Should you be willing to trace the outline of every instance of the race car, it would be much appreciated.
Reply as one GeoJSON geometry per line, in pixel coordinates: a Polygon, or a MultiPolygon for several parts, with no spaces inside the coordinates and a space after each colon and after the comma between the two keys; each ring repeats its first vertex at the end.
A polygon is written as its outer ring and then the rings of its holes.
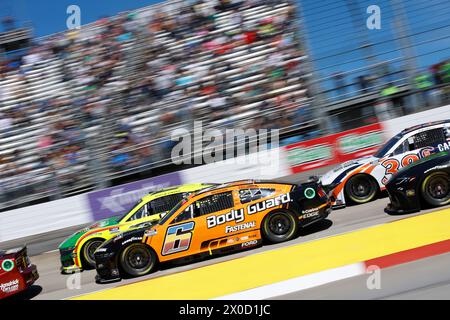
{"type": "Polygon", "coordinates": [[[450,120],[427,123],[409,128],[404,130],[386,142],[374,155],[346,162],[340,165],[319,178],[320,181],[326,190],[332,188],[333,208],[340,208],[345,207],[348,203],[359,204],[366,203],[376,198],[380,193],[386,189],[386,185],[391,177],[400,169],[418,160],[426,157],[432,154],[450,149],[450,120]]]}
{"type": "Polygon", "coordinates": [[[261,244],[263,240],[269,243],[277,243],[290,240],[295,237],[299,228],[307,226],[326,218],[331,213],[331,201],[319,183],[313,181],[300,184],[295,184],[267,181],[246,180],[215,186],[196,193],[183,200],[155,225],[151,227],[137,229],[122,233],[107,241],[96,250],[95,255],[97,273],[96,283],[105,283],[119,280],[123,277],[133,277],[145,275],[155,269],[158,263],[191,261],[207,256],[255,247],[261,244]]]}
{"type": "Polygon", "coordinates": [[[25,290],[31,286],[39,277],[39,275],[36,266],[31,263],[27,254],[27,248],[24,246],[19,248],[8,250],[0,250],[0,299],[16,294],[25,290]]]}
{"type": "Polygon", "coordinates": [[[158,221],[169,211],[185,196],[191,193],[211,186],[211,184],[188,184],[185,185],[167,188],[144,196],[130,211],[123,215],[113,217],[99,221],[90,226],[79,231],[72,235],[60,244],[59,248],[61,264],[61,273],[68,274],[87,269],[91,269],[95,267],[94,252],[103,242],[126,230],[150,225],[158,221]]]}
{"type": "Polygon", "coordinates": [[[397,214],[417,212],[426,207],[437,207],[450,204],[450,152],[446,151],[432,155],[426,158],[420,160],[400,170],[386,185],[390,200],[390,202],[385,209],[385,212],[389,214],[397,214]]]}

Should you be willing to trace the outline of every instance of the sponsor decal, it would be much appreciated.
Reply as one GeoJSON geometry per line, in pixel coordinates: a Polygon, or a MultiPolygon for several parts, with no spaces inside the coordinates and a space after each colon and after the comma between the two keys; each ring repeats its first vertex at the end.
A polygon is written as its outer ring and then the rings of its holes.
{"type": "Polygon", "coordinates": [[[227,240],[227,244],[231,244],[234,243],[239,240],[238,238],[234,239],[235,238],[230,238],[227,240]]]}
{"type": "Polygon", "coordinates": [[[119,227],[115,227],[109,230],[110,234],[112,234],[120,232],[120,231],[119,227]]]}
{"type": "Polygon", "coordinates": [[[141,241],[142,239],[142,237],[133,237],[129,239],[128,239],[123,242],[122,241],[122,245],[124,245],[130,242],[137,241],[141,241]]]}
{"type": "MultiPolygon", "coordinates": [[[[249,222],[233,226],[226,226],[225,231],[225,233],[229,233],[239,231],[256,227],[256,221],[253,221],[249,222]]],[[[242,239],[240,240],[245,240],[243,239],[242,239]]]]}
{"type": "Polygon", "coordinates": [[[13,270],[14,266],[14,261],[10,259],[7,259],[3,261],[1,266],[4,271],[8,272],[12,270],[13,270]]]}
{"type": "Polygon", "coordinates": [[[261,211],[268,209],[287,203],[291,201],[289,192],[288,194],[283,194],[274,198],[266,200],[265,201],[250,205],[247,208],[247,213],[250,215],[254,214],[261,211]]]}
{"type": "Polygon", "coordinates": [[[314,213],[312,212],[317,212],[320,210],[317,208],[312,208],[310,209],[302,210],[302,215],[305,214],[314,213]]]}
{"type": "Polygon", "coordinates": [[[252,241],[248,241],[241,244],[243,245],[240,245],[244,248],[245,247],[249,247],[254,246],[258,244],[258,241],[256,240],[250,240],[252,241]]]}
{"type": "Polygon", "coordinates": [[[303,215],[302,218],[304,219],[318,216],[319,214],[319,212],[317,211],[313,212],[311,212],[303,215]]]}
{"type": "Polygon", "coordinates": [[[304,196],[308,199],[313,199],[316,195],[316,193],[314,189],[312,188],[306,188],[304,192],[304,196]]]}
{"type": "Polygon", "coordinates": [[[383,135],[381,131],[373,131],[365,133],[358,134],[360,133],[354,133],[342,136],[343,137],[338,138],[338,147],[341,152],[345,154],[353,153],[354,152],[376,146],[383,144],[383,135]]]}
{"type": "Polygon", "coordinates": [[[0,290],[4,293],[9,293],[17,291],[19,288],[19,281],[20,280],[16,279],[6,283],[0,284],[0,290]]]}
{"type": "Polygon", "coordinates": [[[437,147],[439,151],[439,152],[446,151],[450,150],[450,143],[446,142],[445,143],[439,144],[437,147]]]}
{"type": "Polygon", "coordinates": [[[155,230],[149,230],[145,232],[144,235],[145,236],[147,237],[152,236],[157,234],[157,231],[155,230]]]}
{"type": "Polygon", "coordinates": [[[374,153],[383,142],[383,129],[380,123],[362,127],[331,135],[323,137],[291,144],[293,145],[284,146],[288,153],[288,160],[293,173],[298,173],[335,164],[343,163],[347,161],[360,158],[374,153]]]}
{"type": "Polygon", "coordinates": [[[326,144],[320,144],[315,146],[290,149],[288,151],[288,160],[291,165],[294,166],[317,161],[324,160],[328,160],[333,158],[333,149],[332,145],[326,144]]]}
{"type": "Polygon", "coordinates": [[[234,221],[238,223],[244,221],[245,217],[244,213],[244,209],[240,208],[242,209],[236,210],[232,209],[231,211],[225,214],[220,215],[216,216],[211,216],[207,217],[207,229],[212,228],[218,225],[225,224],[223,223],[234,221]]]}

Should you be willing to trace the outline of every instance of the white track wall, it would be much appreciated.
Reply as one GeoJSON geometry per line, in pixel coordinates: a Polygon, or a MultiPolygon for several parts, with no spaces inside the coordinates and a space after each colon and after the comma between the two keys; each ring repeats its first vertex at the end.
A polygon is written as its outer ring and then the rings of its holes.
{"type": "Polygon", "coordinates": [[[395,135],[404,129],[427,122],[442,120],[450,120],[450,105],[437,108],[397,118],[383,122],[383,125],[385,132],[386,137],[389,138],[395,135]]]}
{"type": "Polygon", "coordinates": [[[0,213],[0,242],[7,241],[49,232],[62,229],[69,227],[88,223],[91,221],[91,217],[85,195],[83,194],[50,202],[26,207],[0,213]]]}

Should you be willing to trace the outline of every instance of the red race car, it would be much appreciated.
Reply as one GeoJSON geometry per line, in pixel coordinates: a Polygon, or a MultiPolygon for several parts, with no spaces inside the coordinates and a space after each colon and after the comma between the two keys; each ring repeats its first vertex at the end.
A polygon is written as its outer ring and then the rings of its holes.
{"type": "Polygon", "coordinates": [[[36,266],[31,264],[27,254],[27,250],[26,246],[15,249],[7,250],[0,250],[0,299],[7,297],[25,290],[33,284],[39,277],[36,266]]]}

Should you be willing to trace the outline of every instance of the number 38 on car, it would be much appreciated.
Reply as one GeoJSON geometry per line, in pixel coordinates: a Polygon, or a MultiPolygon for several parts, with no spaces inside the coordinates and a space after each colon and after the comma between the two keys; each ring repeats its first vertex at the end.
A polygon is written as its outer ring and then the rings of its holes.
{"type": "Polygon", "coordinates": [[[276,243],[290,240],[296,236],[298,229],[326,218],[331,210],[331,201],[318,182],[311,181],[300,184],[293,184],[268,181],[256,181],[250,180],[229,183],[202,190],[187,197],[181,201],[161,220],[155,225],[122,233],[106,242],[96,250],[95,255],[97,274],[96,281],[100,283],[119,280],[124,276],[141,276],[154,270],[159,263],[188,261],[206,256],[254,247],[262,244],[263,240],[269,243],[276,243]]]}

